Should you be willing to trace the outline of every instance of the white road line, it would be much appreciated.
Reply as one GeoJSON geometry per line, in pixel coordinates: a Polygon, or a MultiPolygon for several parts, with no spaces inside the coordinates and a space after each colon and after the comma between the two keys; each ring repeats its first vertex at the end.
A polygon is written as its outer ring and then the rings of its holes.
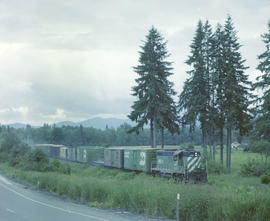
{"type": "Polygon", "coordinates": [[[11,183],[4,177],[0,175],[0,181],[4,182],[6,184],[11,185],[13,183],[11,183]]]}
{"type": "Polygon", "coordinates": [[[13,213],[14,213],[16,212],[8,208],[6,208],[7,211],[13,213]]]}
{"type": "Polygon", "coordinates": [[[87,217],[98,220],[104,221],[108,221],[110,220],[106,219],[85,214],[79,212],[68,210],[58,207],[50,205],[46,203],[42,202],[32,199],[31,198],[24,195],[6,186],[1,183],[0,184],[1,186],[10,191],[22,197],[23,198],[38,204],[51,208],[62,211],[63,212],[70,213],[82,216],[87,217]]]}

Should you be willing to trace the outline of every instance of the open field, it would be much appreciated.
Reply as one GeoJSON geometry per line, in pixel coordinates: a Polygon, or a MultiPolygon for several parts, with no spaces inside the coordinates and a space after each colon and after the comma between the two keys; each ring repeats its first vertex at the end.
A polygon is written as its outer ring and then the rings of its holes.
{"type": "MultiPolygon", "coordinates": [[[[11,168],[5,163],[0,163],[0,170],[8,176],[23,181],[30,183],[40,189],[44,189],[58,193],[60,195],[65,195],[77,201],[83,202],[91,206],[106,208],[119,208],[133,212],[170,218],[175,218],[176,202],[176,197],[177,193],[181,193],[180,212],[181,220],[270,220],[270,185],[261,184],[259,177],[244,177],[239,175],[241,164],[245,162],[250,158],[261,158],[256,154],[233,150],[232,153],[232,174],[209,175],[208,180],[208,184],[180,184],[173,181],[162,178],[154,178],[143,173],[139,174],[132,172],[125,172],[118,170],[112,170],[100,168],[95,168],[85,165],[70,163],[71,169],[71,175],[67,175],[53,172],[42,173],[11,168]]],[[[218,152],[216,158],[219,160],[218,152]]]]}

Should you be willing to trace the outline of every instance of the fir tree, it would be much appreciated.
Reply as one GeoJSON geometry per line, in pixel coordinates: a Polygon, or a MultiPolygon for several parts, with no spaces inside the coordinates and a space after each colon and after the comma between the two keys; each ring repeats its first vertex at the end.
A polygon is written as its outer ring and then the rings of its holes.
{"type": "MultiPolygon", "coordinates": [[[[223,166],[223,136],[224,138],[223,132],[225,123],[225,119],[224,110],[225,109],[223,101],[224,101],[224,90],[225,90],[224,86],[225,76],[223,59],[224,57],[224,46],[223,44],[225,40],[224,37],[224,32],[221,25],[218,24],[215,32],[211,40],[212,41],[211,48],[211,56],[212,60],[211,64],[212,82],[212,105],[211,109],[212,123],[217,127],[219,131],[220,145],[220,161],[223,166]]],[[[214,157],[214,152],[213,155],[214,157]]]]}
{"type": "Polygon", "coordinates": [[[248,106],[250,105],[249,99],[251,96],[250,92],[249,92],[251,84],[248,80],[248,76],[244,72],[248,67],[244,66],[245,59],[243,59],[239,50],[241,46],[238,42],[238,39],[230,16],[229,15],[224,25],[223,60],[223,70],[225,74],[224,79],[223,104],[225,117],[226,121],[227,137],[227,149],[226,168],[228,173],[230,172],[231,162],[231,156],[232,130],[234,126],[240,130],[240,134],[243,135],[247,130],[248,122],[250,118],[248,106]]]}
{"type": "Polygon", "coordinates": [[[265,43],[266,51],[258,56],[258,58],[260,61],[259,65],[257,67],[258,70],[262,72],[262,74],[261,76],[257,77],[257,82],[254,84],[255,88],[264,90],[264,94],[262,98],[262,100],[265,100],[266,96],[270,93],[270,20],[268,23],[268,32],[262,35],[262,41],[265,43]]]}
{"type": "Polygon", "coordinates": [[[182,117],[181,119],[182,123],[190,125],[192,130],[194,128],[197,118],[200,122],[201,126],[204,152],[204,156],[206,157],[206,137],[208,128],[209,108],[209,103],[210,99],[209,94],[210,90],[209,85],[209,75],[210,61],[208,58],[210,48],[208,39],[210,38],[211,34],[211,27],[207,21],[204,26],[201,21],[199,21],[197,27],[194,38],[190,46],[191,50],[191,54],[188,58],[186,62],[191,68],[191,70],[186,72],[191,76],[184,82],[184,88],[182,92],[179,97],[179,106],[182,113],[182,117]]]}
{"type": "Polygon", "coordinates": [[[259,99],[259,104],[257,110],[257,116],[255,124],[255,128],[253,132],[252,140],[258,142],[258,141],[267,142],[270,144],[270,20],[268,23],[268,32],[262,35],[262,40],[265,44],[265,48],[266,48],[265,52],[264,52],[258,56],[259,62],[260,60],[258,67],[257,65],[257,69],[263,74],[261,76],[257,77],[257,81],[254,85],[254,88],[262,90],[263,94],[259,99]]]}
{"type": "Polygon", "coordinates": [[[128,117],[138,124],[132,128],[131,132],[135,131],[137,134],[142,129],[144,125],[150,123],[151,139],[152,147],[156,147],[156,135],[158,127],[162,129],[167,128],[172,132],[178,131],[178,126],[175,121],[177,120],[175,105],[172,97],[175,93],[172,82],[168,81],[168,77],[172,74],[171,62],[165,60],[169,55],[169,54],[166,48],[167,43],[157,30],[153,27],[149,30],[149,34],[146,36],[146,40],[141,48],[138,66],[134,67],[134,71],[140,76],[136,80],[137,85],[132,88],[133,92],[133,96],[137,97],[137,99],[132,106],[132,111],[128,117]]]}

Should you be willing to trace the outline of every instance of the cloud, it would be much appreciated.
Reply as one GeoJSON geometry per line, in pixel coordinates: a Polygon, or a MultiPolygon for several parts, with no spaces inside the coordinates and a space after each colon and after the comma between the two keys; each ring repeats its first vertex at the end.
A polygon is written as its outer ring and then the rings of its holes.
{"type": "Polygon", "coordinates": [[[17,107],[13,107],[12,106],[11,111],[17,113],[24,115],[26,115],[28,113],[29,109],[29,108],[25,106],[21,106],[19,107],[15,108],[17,107]]]}
{"type": "Polygon", "coordinates": [[[4,121],[0,122],[1,123],[11,123],[16,122],[14,119],[18,120],[17,122],[27,122],[28,115],[29,111],[29,107],[25,106],[16,106],[18,107],[14,107],[4,108],[0,109],[0,119],[5,119],[4,121]]]}
{"type": "Polygon", "coordinates": [[[176,91],[181,92],[188,68],[184,63],[190,51],[190,46],[199,18],[204,21],[208,18],[213,28],[218,21],[223,25],[228,12],[232,15],[242,46],[243,57],[247,59],[247,65],[252,66],[248,71],[253,77],[257,62],[256,55],[264,50],[262,42],[258,36],[266,31],[270,4],[267,0],[256,2],[252,0],[244,1],[217,1],[213,0],[180,2],[175,0],[169,2],[153,0],[125,0],[105,1],[83,0],[79,2],[74,0],[66,1],[62,0],[56,1],[50,0],[46,1],[36,0],[19,1],[15,0],[1,0],[0,5],[0,100],[0,122],[22,121],[35,124],[52,121],[69,120],[81,121],[96,116],[115,116],[121,118],[130,112],[130,107],[135,98],[131,96],[131,87],[135,85],[134,79],[138,76],[133,71],[132,67],[138,64],[139,51],[148,29],[153,25],[157,28],[168,42],[168,50],[171,54],[169,60],[173,61],[174,75],[169,79],[174,82],[176,91]],[[252,19],[248,19],[252,13],[252,19]]]}
{"type": "Polygon", "coordinates": [[[45,120],[45,121],[50,123],[53,122],[66,120],[67,117],[64,110],[60,108],[57,108],[55,114],[47,115],[42,115],[42,116],[45,120]]]}

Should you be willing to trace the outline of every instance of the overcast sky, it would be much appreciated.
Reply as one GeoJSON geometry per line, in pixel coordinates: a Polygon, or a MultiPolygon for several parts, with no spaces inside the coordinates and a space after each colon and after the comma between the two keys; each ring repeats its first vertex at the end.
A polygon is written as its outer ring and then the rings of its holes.
{"type": "Polygon", "coordinates": [[[226,0],[191,0],[187,1],[171,0],[27,0],[0,0],[0,124],[19,122],[41,125],[45,122],[50,123],[68,120],[81,121],[97,116],[108,117],[126,118],[134,99],[131,95],[131,87],[135,85],[134,79],[138,76],[133,71],[132,67],[138,64],[140,45],[153,24],[168,42],[168,50],[171,54],[169,60],[173,62],[174,75],[169,79],[174,82],[177,93],[181,92],[188,68],[184,63],[190,51],[189,46],[192,40],[199,19],[204,21],[208,19],[214,30],[217,23],[224,24],[227,14],[231,15],[240,40],[243,58],[247,59],[246,64],[251,67],[246,71],[253,80],[258,73],[255,69],[258,63],[257,56],[265,50],[260,35],[267,31],[267,23],[270,19],[270,0],[226,0]]]}

